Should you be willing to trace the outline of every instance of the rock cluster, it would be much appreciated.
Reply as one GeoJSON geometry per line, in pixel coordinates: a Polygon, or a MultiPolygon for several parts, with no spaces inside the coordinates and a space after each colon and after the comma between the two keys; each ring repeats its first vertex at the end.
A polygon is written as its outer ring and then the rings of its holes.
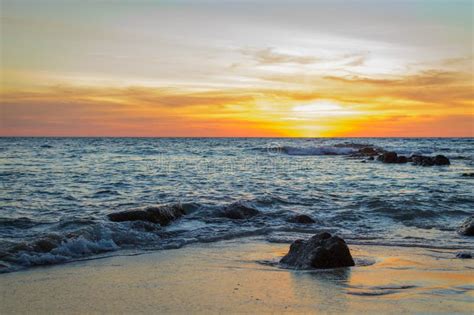
{"type": "Polygon", "coordinates": [[[410,162],[414,165],[426,166],[443,165],[450,165],[450,160],[446,156],[442,155],[437,155],[433,157],[420,155],[413,155],[409,156],[399,155],[393,151],[386,151],[380,148],[371,146],[360,146],[357,152],[351,155],[354,157],[365,157],[369,160],[374,160],[376,159],[384,163],[393,164],[401,164],[410,162]]]}
{"type": "Polygon", "coordinates": [[[327,232],[315,235],[308,240],[296,240],[291,245],[288,253],[281,259],[280,263],[288,267],[299,269],[310,269],[314,268],[319,269],[323,269],[341,267],[354,266],[355,264],[348,247],[344,240],[337,236],[333,236],[327,232]]]}
{"type": "Polygon", "coordinates": [[[413,165],[427,166],[442,165],[450,165],[450,160],[443,155],[438,155],[434,157],[418,155],[413,155],[409,157],[399,155],[395,152],[385,152],[378,156],[376,160],[386,163],[405,163],[412,162],[413,165]]]}

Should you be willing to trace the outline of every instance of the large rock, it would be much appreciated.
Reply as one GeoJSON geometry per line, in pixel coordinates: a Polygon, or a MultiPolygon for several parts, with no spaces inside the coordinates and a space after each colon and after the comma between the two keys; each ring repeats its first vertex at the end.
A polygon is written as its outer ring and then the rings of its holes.
{"type": "Polygon", "coordinates": [[[244,202],[235,202],[225,207],[219,214],[219,216],[225,217],[227,218],[241,220],[250,218],[259,214],[260,212],[256,209],[252,207],[244,202]]]}
{"type": "Polygon", "coordinates": [[[296,215],[288,219],[288,222],[294,223],[307,224],[315,223],[316,221],[312,218],[310,216],[303,214],[299,214],[301,215],[296,215]]]}
{"type": "Polygon", "coordinates": [[[462,235],[469,236],[474,236],[474,216],[472,216],[470,217],[464,221],[458,229],[458,233],[462,235]]]}
{"type": "Polygon", "coordinates": [[[130,221],[145,221],[154,223],[158,223],[161,225],[167,225],[172,221],[177,219],[186,214],[185,209],[180,205],[162,205],[160,206],[150,206],[143,208],[133,209],[109,214],[108,216],[109,220],[117,222],[130,221]]]}
{"type": "Polygon", "coordinates": [[[281,259],[280,263],[297,269],[309,269],[313,268],[322,269],[341,267],[354,266],[355,264],[348,247],[344,240],[337,236],[333,236],[328,233],[322,233],[313,236],[308,240],[296,240],[291,245],[288,253],[281,259]]]}

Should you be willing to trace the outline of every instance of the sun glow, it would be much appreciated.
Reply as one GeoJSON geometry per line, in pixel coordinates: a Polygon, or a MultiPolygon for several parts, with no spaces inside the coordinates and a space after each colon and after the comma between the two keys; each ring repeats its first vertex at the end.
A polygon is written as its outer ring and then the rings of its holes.
{"type": "Polygon", "coordinates": [[[225,2],[212,1],[196,6],[185,1],[180,4],[154,2],[144,5],[124,6],[128,1],[120,0],[98,4],[94,2],[50,0],[48,6],[33,0],[16,1],[4,0],[2,4],[0,87],[0,136],[67,136],[402,136],[474,136],[472,28],[472,3],[453,6],[447,2],[443,11],[433,15],[429,5],[415,6],[408,2],[392,3],[393,16],[387,16],[383,6],[375,7],[369,2],[359,1],[359,12],[317,1],[288,6],[277,3],[272,6],[270,15],[252,15],[259,3],[236,3],[231,11],[225,2]],[[352,28],[364,21],[357,33],[352,28]],[[426,10],[425,14],[413,14],[417,10],[426,10]],[[440,16],[451,11],[454,15],[440,16]]]}
{"type": "Polygon", "coordinates": [[[325,101],[318,101],[310,104],[298,105],[293,107],[292,111],[296,118],[300,118],[307,117],[305,118],[324,117],[332,117],[343,116],[356,115],[357,111],[352,110],[348,108],[345,108],[339,104],[324,100],[325,101]]]}

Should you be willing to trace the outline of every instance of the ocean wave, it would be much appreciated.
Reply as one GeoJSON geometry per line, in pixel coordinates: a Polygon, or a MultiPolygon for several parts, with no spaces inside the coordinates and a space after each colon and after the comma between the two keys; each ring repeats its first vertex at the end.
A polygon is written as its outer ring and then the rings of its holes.
{"type": "MultiPolygon", "coordinates": [[[[157,223],[138,220],[134,221],[113,222],[104,217],[90,217],[79,216],[62,218],[57,222],[49,222],[47,227],[41,235],[20,241],[14,240],[0,243],[0,272],[8,272],[39,265],[45,265],[63,263],[93,256],[103,253],[125,249],[143,250],[148,249],[164,249],[177,248],[193,242],[211,242],[242,237],[268,234],[272,230],[265,221],[270,221],[275,218],[268,217],[263,209],[270,209],[276,204],[285,204],[289,202],[285,199],[271,196],[264,196],[252,199],[244,199],[233,202],[214,205],[208,205],[196,203],[176,203],[185,211],[186,215],[166,226],[157,223]]],[[[16,219],[2,218],[0,223],[3,227],[28,228],[40,224],[28,218],[21,217],[16,219]]],[[[281,211],[277,213],[284,220],[285,216],[281,211]]]]}
{"type": "Polygon", "coordinates": [[[25,217],[20,217],[18,218],[0,218],[0,227],[10,227],[22,229],[30,228],[43,223],[44,222],[39,222],[29,218],[25,217]]]}
{"type": "Polygon", "coordinates": [[[358,150],[357,148],[351,147],[328,146],[308,147],[281,146],[280,146],[272,147],[268,148],[268,152],[273,153],[277,153],[296,156],[309,156],[332,155],[349,155],[357,152],[358,150]]]}
{"type": "MultiPolygon", "coordinates": [[[[107,216],[66,216],[55,222],[44,223],[36,237],[29,236],[11,240],[0,244],[0,272],[8,272],[39,265],[57,264],[100,256],[106,253],[122,250],[132,250],[139,251],[178,248],[188,244],[199,242],[204,243],[251,236],[260,236],[270,242],[279,242],[288,243],[297,238],[306,238],[310,235],[319,232],[337,233],[353,244],[370,244],[385,245],[393,243],[402,246],[423,246],[432,244],[422,237],[433,235],[453,235],[455,226],[449,227],[449,231],[441,232],[446,221],[437,217],[451,215],[429,209],[419,209],[423,204],[414,204],[404,210],[382,198],[364,199],[350,206],[351,210],[323,211],[320,205],[314,206],[301,203],[301,199],[295,200],[269,194],[252,198],[245,198],[213,203],[173,203],[153,207],[178,205],[184,211],[184,215],[174,219],[167,225],[130,218],[137,221],[125,221],[116,222],[109,220],[107,216]],[[397,227],[415,225],[420,229],[426,227],[434,230],[418,238],[409,236],[410,229],[402,230],[403,234],[395,234],[397,227]],[[291,218],[299,214],[307,214],[316,221],[311,224],[291,223],[291,218]],[[385,231],[376,226],[376,221],[388,217],[390,222],[385,231]],[[366,220],[366,225],[360,227],[353,223],[366,220]],[[361,213],[353,213],[358,208],[367,208],[361,213]],[[391,235],[390,239],[386,238],[387,233],[391,235]]],[[[0,225],[16,228],[28,228],[39,223],[28,218],[0,219],[0,225]]],[[[113,211],[129,211],[137,208],[126,205],[113,211]]],[[[450,240],[448,239],[436,246],[449,246],[450,240]]],[[[454,216],[466,216],[462,211],[451,214],[454,216]]],[[[462,241],[457,240],[453,242],[462,245],[462,241]]]]}
{"type": "Polygon", "coordinates": [[[72,230],[68,229],[54,233],[50,233],[29,241],[17,242],[10,242],[2,247],[0,251],[0,272],[9,272],[32,266],[54,264],[67,262],[75,259],[126,248],[139,248],[146,246],[159,244],[161,237],[159,234],[160,230],[159,226],[151,223],[138,221],[136,222],[127,222],[119,224],[111,222],[92,222],[88,224],[83,221],[77,223],[78,226],[86,224],[88,226],[72,230]]]}

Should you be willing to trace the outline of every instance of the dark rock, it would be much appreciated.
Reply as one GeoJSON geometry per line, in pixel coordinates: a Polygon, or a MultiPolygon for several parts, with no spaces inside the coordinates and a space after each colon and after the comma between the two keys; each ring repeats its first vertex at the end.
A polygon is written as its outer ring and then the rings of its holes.
{"type": "Polygon", "coordinates": [[[280,263],[297,269],[309,269],[314,268],[321,269],[341,267],[354,266],[355,264],[345,241],[337,236],[333,236],[328,233],[323,233],[312,236],[309,240],[296,240],[291,245],[288,253],[281,259],[280,263]]]}
{"type": "Polygon", "coordinates": [[[458,233],[462,235],[469,236],[474,236],[474,216],[471,216],[464,221],[458,229],[458,233]]]}
{"type": "Polygon", "coordinates": [[[411,157],[414,165],[427,166],[433,166],[434,164],[434,159],[431,157],[418,155],[414,155],[411,157]]]}
{"type": "Polygon", "coordinates": [[[226,207],[221,211],[219,215],[227,218],[240,220],[242,219],[246,219],[250,218],[259,214],[259,211],[243,202],[235,202],[226,207]]]}
{"type": "Polygon", "coordinates": [[[414,165],[428,166],[439,165],[450,165],[450,161],[446,156],[442,155],[438,155],[434,157],[425,156],[419,155],[414,155],[411,157],[411,161],[412,161],[414,165]]]}
{"type": "Polygon", "coordinates": [[[456,252],[456,257],[462,259],[470,259],[472,258],[472,254],[468,252],[458,252],[457,254],[456,252]]]}
{"type": "Polygon", "coordinates": [[[465,177],[474,177],[474,173],[463,173],[462,176],[465,177]]]}
{"type": "Polygon", "coordinates": [[[359,154],[365,156],[377,156],[378,154],[377,150],[376,150],[372,147],[365,147],[358,150],[359,154]]]}
{"type": "Polygon", "coordinates": [[[375,159],[374,156],[371,156],[367,159],[373,161],[375,159]]]}
{"type": "Polygon", "coordinates": [[[450,165],[450,161],[446,156],[442,155],[439,155],[435,156],[433,161],[435,165],[450,165]]]}
{"type": "Polygon", "coordinates": [[[158,223],[161,225],[167,225],[172,221],[177,219],[186,214],[185,209],[180,205],[164,205],[160,206],[151,206],[143,208],[128,210],[115,213],[112,213],[108,215],[109,220],[116,222],[131,221],[145,221],[154,223],[158,223]]]}
{"type": "Polygon", "coordinates": [[[377,160],[381,161],[384,163],[397,163],[397,161],[398,157],[396,152],[386,152],[378,156],[377,160]]]}
{"type": "Polygon", "coordinates": [[[367,161],[365,160],[361,160],[360,163],[367,163],[367,161]]]}
{"type": "Polygon", "coordinates": [[[302,215],[298,215],[291,217],[288,221],[288,222],[295,223],[307,224],[316,223],[316,222],[314,219],[307,215],[301,214],[302,215]]]}
{"type": "Polygon", "coordinates": [[[397,159],[397,163],[407,163],[408,161],[407,157],[403,156],[398,156],[397,159]]]}
{"type": "Polygon", "coordinates": [[[58,247],[61,242],[61,237],[57,235],[53,234],[49,235],[48,236],[36,241],[32,244],[33,250],[37,251],[38,252],[45,252],[43,253],[49,252],[55,248],[58,247]]]}
{"type": "Polygon", "coordinates": [[[53,249],[57,247],[58,244],[55,242],[50,240],[44,239],[36,242],[35,241],[34,248],[35,250],[39,252],[49,252],[53,249]]]}

